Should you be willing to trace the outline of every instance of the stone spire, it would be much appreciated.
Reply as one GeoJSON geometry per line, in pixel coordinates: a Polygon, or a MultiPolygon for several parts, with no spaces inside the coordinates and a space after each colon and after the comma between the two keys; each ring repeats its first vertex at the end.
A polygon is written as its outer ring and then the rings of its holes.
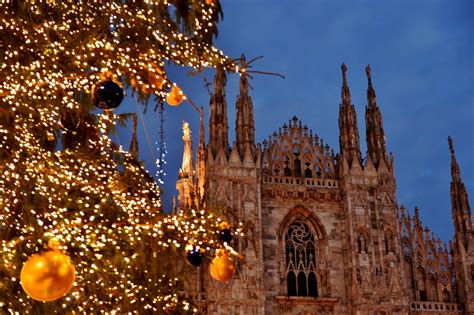
{"type": "Polygon", "coordinates": [[[205,143],[204,138],[205,134],[204,125],[204,110],[202,106],[200,109],[200,121],[199,140],[199,144],[197,152],[196,165],[196,178],[199,198],[203,198],[204,194],[205,176],[205,143]]]}
{"type": "Polygon", "coordinates": [[[464,183],[462,181],[459,167],[457,163],[453,143],[452,138],[448,137],[449,148],[451,153],[451,174],[452,178],[450,191],[451,191],[452,214],[455,232],[455,234],[463,244],[467,251],[470,240],[472,237],[472,217],[467,194],[464,183]]]}
{"type": "Polygon", "coordinates": [[[472,280],[474,261],[474,251],[472,241],[473,236],[472,223],[472,217],[467,194],[464,184],[461,179],[460,169],[457,163],[453,143],[452,138],[448,137],[449,148],[451,155],[451,174],[452,178],[450,190],[451,192],[452,214],[454,229],[454,241],[452,247],[450,241],[450,247],[453,251],[453,264],[455,269],[457,281],[456,282],[456,289],[459,301],[462,304],[466,314],[474,314],[474,282],[472,280]]]}
{"type": "Polygon", "coordinates": [[[247,146],[248,146],[253,157],[255,156],[255,142],[254,137],[255,131],[254,122],[253,105],[251,97],[248,94],[248,81],[246,73],[246,60],[244,55],[242,53],[241,60],[242,72],[240,78],[240,84],[239,95],[237,96],[236,107],[236,147],[241,158],[243,157],[247,146]]]}
{"type": "Polygon", "coordinates": [[[131,141],[129,151],[132,156],[138,161],[139,157],[139,149],[137,137],[137,115],[135,112],[133,115],[132,140],[131,138],[131,141]]]}
{"type": "Polygon", "coordinates": [[[381,112],[377,104],[375,92],[372,85],[370,64],[366,68],[366,72],[368,80],[367,98],[368,104],[366,107],[365,119],[366,117],[366,136],[368,155],[377,169],[383,159],[388,166],[387,160],[385,139],[381,112]]]}
{"type": "Polygon", "coordinates": [[[183,122],[183,137],[182,137],[184,144],[184,149],[183,153],[182,166],[180,170],[180,176],[181,178],[185,178],[192,177],[194,172],[193,163],[192,141],[191,138],[191,131],[189,127],[189,123],[187,122],[183,122]]]}
{"type": "Polygon", "coordinates": [[[214,79],[214,90],[210,102],[210,111],[209,134],[209,147],[215,157],[221,148],[226,155],[229,146],[228,141],[228,127],[227,108],[225,92],[226,76],[222,67],[218,67],[214,79]]]}
{"type": "Polygon", "coordinates": [[[188,122],[183,122],[183,137],[184,147],[183,154],[182,165],[179,171],[179,178],[176,184],[176,187],[179,193],[179,206],[182,208],[192,201],[191,195],[193,188],[193,175],[194,177],[193,158],[191,134],[188,122]]]}
{"type": "Polygon", "coordinates": [[[354,105],[351,104],[351,100],[350,91],[347,82],[346,76],[347,68],[344,62],[341,67],[342,72],[343,84],[341,93],[342,99],[342,103],[340,104],[339,115],[339,123],[340,133],[339,138],[340,146],[340,150],[343,156],[351,166],[353,160],[357,159],[360,164],[360,155],[359,134],[357,124],[357,119],[354,105]]]}
{"type": "Polygon", "coordinates": [[[343,63],[341,67],[342,72],[343,84],[341,93],[343,104],[346,104],[351,105],[351,99],[350,90],[347,83],[346,73],[347,71],[347,66],[343,63]]]}

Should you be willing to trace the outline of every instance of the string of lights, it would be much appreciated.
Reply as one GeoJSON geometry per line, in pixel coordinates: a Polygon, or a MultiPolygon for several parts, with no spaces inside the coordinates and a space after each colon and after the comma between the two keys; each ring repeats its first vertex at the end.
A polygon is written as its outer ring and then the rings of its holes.
{"type": "MultiPolygon", "coordinates": [[[[99,84],[111,81],[122,87],[129,86],[145,100],[152,94],[164,101],[174,85],[168,80],[165,65],[171,63],[199,70],[205,67],[223,66],[228,71],[239,71],[234,62],[211,44],[221,12],[219,1],[75,1],[6,1],[1,4],[0,40],[3,49],[0,83],[0,310],[9,313],[117,313],[139,311],[178,313],[193,312],[192,302],[178,295],[183,286],[182,273],[189,269],[184,259],[193,250],[192,265],[197,265],[196,258],[214,253],[216,249],[238,256],[228,243],[219,239],[222,220],[210,210],[191,210],[168,216],[163,214],[160,198],[160,189],[152,177],[132,155],[109,138],[118,116],[109,111],[101,115],[94,115],[92,98],[99,84]],[[25,288],[26,282],[22,270],[30,259],[46,259],[46,252],[58,252],[73,265],[74,285],[58,298],[47,302],[40,302],[25,288]]],[[[242,233],[242,226],[234,227],[235,236],[242,233]]]]}

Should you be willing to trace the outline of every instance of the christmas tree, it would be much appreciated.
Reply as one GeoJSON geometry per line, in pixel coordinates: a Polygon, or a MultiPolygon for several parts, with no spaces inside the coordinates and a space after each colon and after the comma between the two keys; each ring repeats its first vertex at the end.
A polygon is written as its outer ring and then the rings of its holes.
{"type": "Polygon", "coordinates": [[[225,242],[219,241],[217,231],[223,228],[222,222],[211,212],[197,209],[166,216],[161,211],[159,188],[154,180],[137,160],[136,143],[127,151],[109,139],[117,121],[122,123],[129,115],[114,115],[111,109],[119,105],[126,87],[130,87],[144,105],[151,96],[159,104],[165,99],[177,103],[183,98],[183,93],[167,78],[165,64],[172,63],[199,71],[206,67],[221,67],[227,71],[237,69],[235,64],[212,44],[222,12],[218,0],[78,1],[32,0],[1,3],[0,39],[3,63],[0,78],[0,307],[1,313],[112,313],[116,312],[161,313],[179,313],[192,312],[192,301],[183,300],[179,294],[183,284],[182,277],[188,270],[184,263],[186,257],[191,264],[200,265],[204,254],[218,248],[235,253],[225,242]],[[104,109],[103,113],[95,114],[95,106],[104,109]]]}

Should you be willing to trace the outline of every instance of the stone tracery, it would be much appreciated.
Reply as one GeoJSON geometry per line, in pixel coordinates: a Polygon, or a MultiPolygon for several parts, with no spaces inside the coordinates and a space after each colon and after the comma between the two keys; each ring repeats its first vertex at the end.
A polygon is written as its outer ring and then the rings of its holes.
{"type": "Polygon", "coordinates": [[[264,175],[269,176],[301,177],[306,178],[325,178],[332,179],[336,178],[336,171],[337,165],[334,153],[330,153],[330,147],[311,132],[306,125],[302,127],[302,123],[296,116],[281,128],[278,133],[274,131],[273,136],[263,142],[263,169],[264,175]]]}
{"type": "Polygon", "coordinates": [[[293,222],[288,228],[285,235],[286,277],[289,296],[318,296],[316,275],[317,267],[317,243],[308,226],[302,221],[298,219],[293,222]]]}
{"type": "Polygon", "coordinates": [[[409,281],[415,292],[413,298],[417,301],[432,301],[451,302],[453,294],[453,267],[450,261],[450,255],[446,246],[441,246],[442,242],[432,234],[430,235],[428,228],[424,228],[419,217],[419,210],[415,208],[415,216],[412,218],[409,214],[405,214],[405,210],[402,206],[402,215],[400,220],[402,231],[402,249],[404,257],[406,274],[409,275],[413,274],[416,276],[409,281]]]}

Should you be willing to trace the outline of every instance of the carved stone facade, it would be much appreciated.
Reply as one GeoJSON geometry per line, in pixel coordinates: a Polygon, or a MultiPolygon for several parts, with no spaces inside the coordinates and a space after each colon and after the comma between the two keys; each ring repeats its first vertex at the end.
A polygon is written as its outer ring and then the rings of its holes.
{"type": "Polygon", "coordinates": [[[208,146],[204,146],[204,128],[201,120],[201,135],[196,164],[196,176],[189,154],[190,138],[185,135],[185,158],[178,183],[180,208],[202,203],[208,208],[227,209],[246,225],[249,240],[234,241],[233,245],[245,257],[245,261],[236,261],[239,270],[228,284],[218,283],[210,278],[207,265],[201,266],[191,277],[187,294],[199,305],[201,313],[214,314],[387,314],[474,314],[474,247],[471,213],[450,138],[453,181],[450,187],[456,236],[448,247],[422,226],[417,208],[413,217],[396,203],[396,181],[393,156],[386,153],[382,118],[373,88],[370,67],[366,69],[368,80],[366,115],[366,135],[368,151],[363,159],[360,150],[356,115],[346,78],[347,67],[343,65],[342,101],[339,108],[340,150],[336,153],[295,116],[260,144],[255,144],[254,137],[255,132],[252,100],[249,95],[246,73],[242,72],[236,106],[236,143],[229,149],[227,110],[224,73],[220,69],[216,75],[210,107],[210,137],[208,146]]]}

